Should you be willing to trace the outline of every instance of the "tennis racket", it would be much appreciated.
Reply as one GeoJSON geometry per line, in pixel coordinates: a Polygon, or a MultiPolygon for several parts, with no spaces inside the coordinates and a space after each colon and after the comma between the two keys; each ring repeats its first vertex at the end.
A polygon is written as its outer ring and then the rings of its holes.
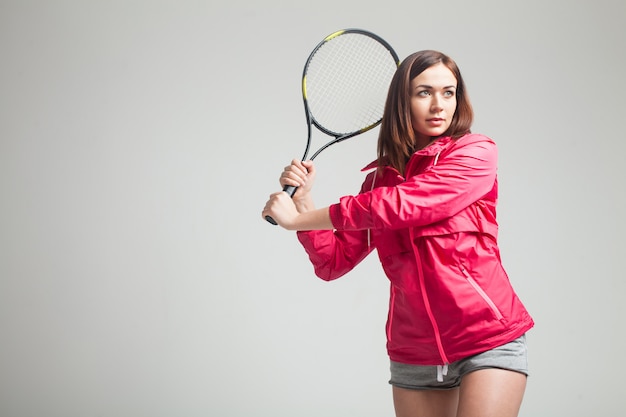
{"type": "MultiPolygon", "coordinates": [[[[343,29],[335,32],[327,36],[313,49],[305,63],[302,79],[302,91],[307,127],[307,141],[302,160],[306,160],[311,147],[313,126],[332,138],[313,153],[309,159],[313,160],[323,151],[330,146],[368,131],[381,123],[389,84],[400,62],[396,53],[388,43],[376,34],[360,29],[343,29]]],[[[283,190],[292,197],[297,187],[285,186],[283,190]]],[[[278,224],[269,216],[265,216],[266,220],[274,225],[278,224]]]]}

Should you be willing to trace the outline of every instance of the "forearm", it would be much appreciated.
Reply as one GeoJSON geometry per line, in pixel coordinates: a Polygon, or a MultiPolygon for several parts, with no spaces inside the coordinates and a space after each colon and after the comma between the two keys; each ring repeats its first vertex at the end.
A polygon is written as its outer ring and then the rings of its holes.
{"type": "Polygon", "coordinates": [[[310,193],[306,193],[305,195],[299,196],[298,194],[294,195],[293,201],[295,205],[298,212],[303,213],[310,211],[315,210],[315,205],[312,198],[310,193]]]}
{"type": "Polygon", "coordinates": [[[310,210],[303,212],[299,212],[298,216],[293,219],[289,225],[285,225],[285,228],[289,230],[296,230],[300,231],[307,230],[331,230],[334,228],[330,218],[328,206],[324,208],[310,210]]]}

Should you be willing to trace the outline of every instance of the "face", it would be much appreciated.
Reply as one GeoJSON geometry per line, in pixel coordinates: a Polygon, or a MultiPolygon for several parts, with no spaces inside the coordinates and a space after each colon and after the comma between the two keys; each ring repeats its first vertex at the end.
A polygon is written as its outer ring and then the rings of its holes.
{"type": "Polygon", "coordinates": [[[456,94],[457,81],[454,75],[442,62],[428,68],[411,81],[410,99],[413,128],[415,132],[418,148],[427,145],[433,137],[442,135],[450,125],[455,112],[457,103],[456,94]]]}

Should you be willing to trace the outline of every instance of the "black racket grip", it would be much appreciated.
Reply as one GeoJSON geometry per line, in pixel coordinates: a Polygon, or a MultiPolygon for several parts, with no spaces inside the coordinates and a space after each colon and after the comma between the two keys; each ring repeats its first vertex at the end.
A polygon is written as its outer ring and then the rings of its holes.
{"type": "MultiPolygon", "coordinates": [[[[297,188],[298,187],[290,186],[285,186],[283,189],[283,191],[287,193],[290,197],[293,197],[294,194],[297,188]]],[[[277,225],[277,223],[272,217],[268,215],[269,216],[265,216],[266,221],[274,225],[277,225]]]]}

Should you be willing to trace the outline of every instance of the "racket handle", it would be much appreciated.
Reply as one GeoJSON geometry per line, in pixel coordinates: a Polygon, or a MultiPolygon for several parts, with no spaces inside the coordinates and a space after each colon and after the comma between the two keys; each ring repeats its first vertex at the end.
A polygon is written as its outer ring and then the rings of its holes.
{"type": "Polygon", "coordinates": [[[285,186],[283,189],[283,191],[287,193],[290,197],[293,197],[294,194],[297,189],[297,187],[293,186],[285,186]]]}
{"type": "MultiPolygon", "coordinates": [[[[290,197],[293,197],[294,194],[297,188],[298,187],[290,186],[285,186],[283,189],[283,191],[287,193],[290,197]]],[[[277,225],[277,223],[272,217],[268,215],[269,216],[265,216],[266,221],[274,225],[277,225]]]]}

